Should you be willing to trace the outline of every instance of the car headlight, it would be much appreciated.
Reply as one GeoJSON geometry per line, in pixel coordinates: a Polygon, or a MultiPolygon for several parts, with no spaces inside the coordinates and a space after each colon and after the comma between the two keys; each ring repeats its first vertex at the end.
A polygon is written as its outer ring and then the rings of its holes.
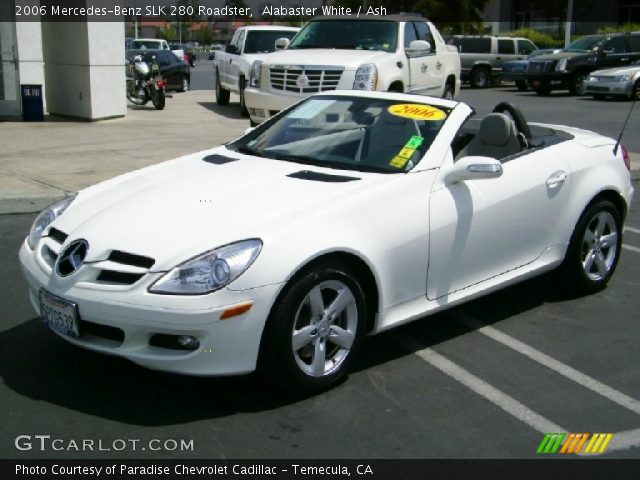
{"type": "Polygon", "coordinates": [[[262,66],[263,62],[258,60],[253,62],[250,71],[250,75],[249,84],[251,87],[260,88],[260,81],[262,66]]]}
{"type": "Polygon", "coordinates": [[[558,62],[555,69],[557,71],[562,71],[566,70],[567,64],[569,60],[568,58],[563,58],[558,61],[558,62]]]}
{"type": "Polygon", "coordinates": [[[73,195],[48,207],[39,214],[34,221],[31,227],[28,238],[28,245],[33,250],[42,236],[44,232],[53,221],[62,214],[73,201],[77,195],[73,195]]]}
{"type": "Polygon", "coordinates": [[[357,69],[353,85],[353,90],[368,90],[372,91],[376,89],[378,73],[377,68],[374,64],[363,64],[357,69]]]}
{"type": "Polygon", "coordinates": [[[635,73],[631,73],[629,74],[621,75],[614,77],[616,82],[622,82],[626,81],[633,80],[635,73]]]}
{"type": "Polygon", "coordinates": [[[208,294],[226,286],[242,275],[256,259],[262,248],[262,242],[258,239],[250,239],[227,245],[207,252],[189,260],[177,266],[165,274],[148,289],[152,293],[186,295],[208,294]]]}

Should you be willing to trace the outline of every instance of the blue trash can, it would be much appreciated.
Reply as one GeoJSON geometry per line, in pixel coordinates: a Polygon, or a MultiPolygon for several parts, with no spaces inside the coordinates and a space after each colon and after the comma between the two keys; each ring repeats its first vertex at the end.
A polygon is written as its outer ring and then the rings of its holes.
{"type": "Polygon", "coordinates": [[[42,93],[42,85],[29,85],[25,84],[21,86],[22,107],[23,113],[23,121],[43,121],[44,119],[42,93]]]}

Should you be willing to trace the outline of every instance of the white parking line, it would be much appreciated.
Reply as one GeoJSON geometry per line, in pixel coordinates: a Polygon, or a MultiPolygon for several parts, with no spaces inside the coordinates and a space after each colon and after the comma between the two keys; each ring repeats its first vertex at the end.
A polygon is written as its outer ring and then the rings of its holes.
{"type": "Polygon", "coordinates": [[[634,228],[627,226],[625,226],[624,229],[624,231],[629,231],[633,233],[640,234],[640,229],[634,228]]]}
{"type": "Polygon", "coordinates": [[[640,253],[640,248],[632,246],[626,244],[622,244],[622,248],[626,250],[631,251],[638,253],[640,253]]]}
{"type": "Polygon", "coordinates": [[[616,433],[615,432],[608,446],[606,452],[624,450],[640,446],[640,428],[638,429],[629,430],[625,431],[616,433]]]}
{"type": "Polygon", "coordinates": [[[415,352],[421,359],[459,382],[516,418],[542,433],[557,432],[563,432],[567,430],[545,418],[510,396],[479,378],[430,348],[426,348],[418,342],[408,336],[396,334],[397,341],[406,348],[415,352]]]}
{"type": "Polygon", "coordinates": [[[508,335],[471,317],[457,310],[449,313],[452,317],[497,342],[516,351],[521,354],[590,390],[627,409],[640,416],[640,401],[633,398],[615,389],[610,387],[587,375],[508,335]]]}

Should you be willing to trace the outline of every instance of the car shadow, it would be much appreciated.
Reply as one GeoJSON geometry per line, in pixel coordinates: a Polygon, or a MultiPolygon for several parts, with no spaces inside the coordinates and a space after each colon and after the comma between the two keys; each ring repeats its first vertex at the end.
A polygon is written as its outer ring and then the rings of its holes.
{"type": "Polygon", "coordinates": [[[248,117],[242,117],[240,110],[239,103],[231,101],[229,105],[221,106],[214,102],[197,102],[200,106],[217,114],[227,118],[234,119],[241,119],[249,121],[248,117]]]}
{"type": "MultiPolygon", "coordinates": [[[[6,386],[21,395],[83,413],[135,426],[164,426],[229,416],[242,412],[267,411],[305,400],[305,396],[293,396],[274,388],[258,375],[251,375],[217,378],[184,376],[148,370],[125,360],[77,348],[47,331],[39,319],[35,318],[0,333],[0,374],[6,386]]],[[[354,372],[361,372],[414,353],[395,341],[393,335],[405,334],[417,339],[425,347],[433,346],[469,332],[471,328],[452,320],[448,312],[433,315],[386,333],[365,338],[361,353],[354,365],[354,372]]],[[[529,281],[467,304],[462,308],[484,323],[492,324],[549,302],[563,301],[570,298],[551,287],[547,278],[529,281]]]]}

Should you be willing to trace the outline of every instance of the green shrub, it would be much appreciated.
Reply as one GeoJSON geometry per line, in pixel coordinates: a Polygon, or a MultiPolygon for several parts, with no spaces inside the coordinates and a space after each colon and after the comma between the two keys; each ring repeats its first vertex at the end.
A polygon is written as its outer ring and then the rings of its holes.
{"type": "Polygon", "coordinates": [[[629,32],[640,31],[640,24],[636,23],[628,23],[623,25],[613,26],[609,26],[603,27],[598,30],[598,33],[602,33],[625,32],[629,32]]]}
{"type": "Polygon", "coordinates": [[[564,40],[556,38],[550,35],[542,33],[530,28],[523,28],[525,29],[520,29],[509,32],[501,33],[500,35],[515,37],[523,37],[528,39],[537,45],[540,49],[557,47],[563,45],[564,40]]]}

